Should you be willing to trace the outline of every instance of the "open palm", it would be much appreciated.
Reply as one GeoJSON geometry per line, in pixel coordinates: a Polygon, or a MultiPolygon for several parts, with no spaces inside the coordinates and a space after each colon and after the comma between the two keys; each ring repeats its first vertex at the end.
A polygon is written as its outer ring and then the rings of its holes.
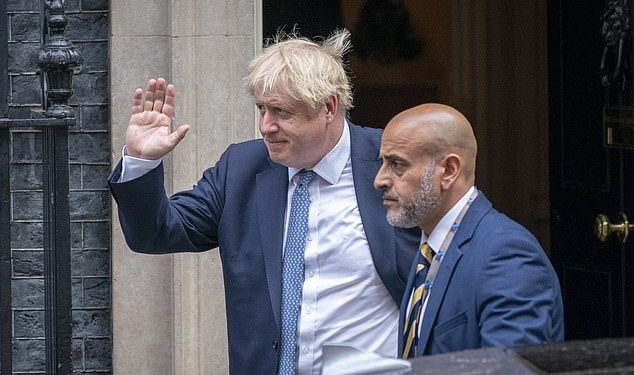
{"type": "Polygon", "coordinates": [[[132,113],[126,133],[126,154],[143,159],[154,160],[160,159],[172,150],[184,137],[191,126],[185,123],[172,132],[171,126],[174,115],[174,107],[176,92],[175,88],[172,84],[167,85],[163,77],[156,80],[152,79],[148,82],[145,93],[145,98],[143,98],[143,91],[139,88],[134,92],[132,113]]]}

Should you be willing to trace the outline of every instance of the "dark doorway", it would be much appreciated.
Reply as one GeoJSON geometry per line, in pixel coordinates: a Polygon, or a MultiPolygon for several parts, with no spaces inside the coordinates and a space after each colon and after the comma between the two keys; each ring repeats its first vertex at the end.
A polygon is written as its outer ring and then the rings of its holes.
{"type": "MultiPolygon", "coordinates": [[[[597,0],[590,3],[567,0],[556,2],[541,0],[509,3],[500,0],[433,2],[404,0],[411,28],[421,43],[418,57],[389,59],[350,54],[349,59],[354,86],[355,107],[350,114],[351,122],[381,128],[397,112],[423,102],[438,101],[455,106],[471,120],[478,138],[479,152],[477,184],[500,210],[531,230],[549,253],[560,277],[565,300],[567,339],[634,335],[634,250],[629,243],[622,245],[614,235],[602,243],[594,234],[594,220],[601,212],[616,222],[620,211],[634,218],[632,198],[628,196],[634,186],[634,150],[605,148],[603,141],[603,108],[607,103],[605,88],[602,84],[601,59],[604,47],[602,14],[608,5],[625,2],[597,0]]],[[[373,2],[369,0],[339,1],[343,24],[355,35],[360,24],[371,23],[372,17],[363,14],[364,7],[373,2]]],[[[630,83],[634,64],[631,52],[626,65],[630,83]]],[[[632,89],[630,84],[622,97],[632,106],[632,89]]],[[[619,95],[612,92],[607,98],[618,101],[619,95]]],[[[277,20],[282,26],[293,22],[277,20]]]]}
{"type": "Polygon", "coordinates": [[[335,29],[347,28],[352,34],[353,50],[345,57],[351,69],[354,97],[354,107],[348,115],[353,123],[366,126],[381,128],[398,112],[426,101],[438,101],[440,93],[438,72],[432,56],[436,52],[429,48],[425,49],[424,39],[415,24],[420,9],[426,5],[413,2],[406,7],[405,1],[363,0],[342,1],[338,0],[318,0],[309,2],[296,0],[263,0],[263,36],[265,41],[274,36],[279,30],[289,33],[294,31],[302,36],[313,39],[325,38],[335,29]]]}
{"type": "MultiPolygon", "coordinates": [[[[615,235],[611,235],[606,242],[599,241],[593,232],[593,224],[598,214],[606,214],[614,223],[620,213],[634,215],[633,180],[634,154],[632,150],[605,147],[603,132],[603,108],[614,106],[632,106],[631,36],[623,44],[623,64],[618,79],[610,78],[617,68],[613,54],[619,43],[608,46],[604,27],[620,27],[610,24],[609,18],[621,15],[629,19],[629,1],[604,1],[580,2],[573,0],[564,0],[549,3],[549,48],[550,156],[551,256],[561,280],[565,306],[566,339],[575,339],[634,335],[634,250],[630,240],[623,245],[615,235]],[[610,4],[623,6],[605,13],[610,4]]],[[[613,19],[624,25],[626,20],[613,19]]]]}

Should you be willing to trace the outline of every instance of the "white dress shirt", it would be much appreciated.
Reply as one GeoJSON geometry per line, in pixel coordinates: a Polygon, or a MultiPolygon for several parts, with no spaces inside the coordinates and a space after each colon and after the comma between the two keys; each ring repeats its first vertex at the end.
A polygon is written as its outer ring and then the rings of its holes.
{"type": "MultiPolygon", "coordinates": [[[[350,155],[350,133],[346,122],[342,136],[337,144],[312,170],[319,175],[310,183],[309,192],[311,199],[308,237],[305,250],[305,277],[302,293],[302,302],[298,326],[298,374],[320,374],[322,363],[322,345],[327,342],[348,343],[385,356],[397,357],[397,336],[399,310],[375,269],[361,219],[354,188],[350,155]]],[[[161,161],[150,161],[124,156],[120,182],[136,178],[156,167],[161,161]]],[[[298,169],[289,168],[289,186],[287,200],[285,227],[286,233],[292,196],[297,180],[298,169]]]]}
{"type": "MultiPolygon", "coordinates": [[[[354,187],[350,157],[350,134],[346,123],[340,142],[312,169],[318,175],[308,187],[311,199],[308,236],[305,252],[305,278],[302,295],[302,303],[298,328],[298,374],[319,374],[322,364],[322,344],[329,342],[344,342],[390,357],[396,357],[397,348],[398,306],[394,302],[375,269],[361,220],[354,187]]],[[[289,168],[289,186],[286,219],[288,221],[292,193],[295,187],[297,169],[289,168]]]]}
{"type": "MultiPolygon", "coordinates": [[[[421,245],[426,242],[430,248],[434,251],[434,254],[440,249],[452,226],[456,220],[464,206],[468,203],[469,199],[476,187],[472,186],[450,210],[446,213],[428,236],[423,232],[421,236],[421,245]]],[[[433,284],[423,303],[423,304],[418,324],[418,334],[420,338],[420,332],[429,297],[433,292],[433,284]]],[[[411,293],[410,295],[410,301],[408,305],[408,312],[411,305],[411,293]]]]}

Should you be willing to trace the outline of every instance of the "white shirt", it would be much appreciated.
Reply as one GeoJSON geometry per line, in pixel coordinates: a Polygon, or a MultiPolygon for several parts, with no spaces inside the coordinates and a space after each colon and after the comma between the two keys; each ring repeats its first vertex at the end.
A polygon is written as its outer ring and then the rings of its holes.
{"type": "MultiPolygon", "coordinates": [[[[476,188],[472,185],[471,187],[442,218],[432,231],[428,236],[423,232],[421,236],[421,245],[426,242],[430,248],[434,251],[434,254],[440,249],[452,226],[456,220],[464,206],[466,205],[471,195],[476,188]]],[[[420,332],[429,297],[433,292],[433,284],[423,303],[423,304],[418,325],[418,333],[420,337],[420,332]]],[[[408,309],[409,310],[411,303],[411,294],[408,309]]]]}
{"type": "MultiPolygon", "coordinates": [[[[298,374],[320,374],[322,363],[322,345],[328,342],[344,342],[390,357],[396,357],[398,341],[397,331],[399,310],[375,269],[358,208],[352,173],[350,154],[350,132],[346,123],[342,136],[337,145],[312,169],[319,175],[310,183],[309,192],[311,199],[308,237],[305,250],[305,278],[303,286],[301,311],[298,321],[298,374]]],[[[124,155],[121,182],[136,178],[157,166],[161,161],[147,161],[124,155]],[[138,166],[147,163],[146,168],[138,166]]],[[[289,168],[289,182],[285,226],[286,233],[292,195],[297,181],[297,169],[289,168]]]]}

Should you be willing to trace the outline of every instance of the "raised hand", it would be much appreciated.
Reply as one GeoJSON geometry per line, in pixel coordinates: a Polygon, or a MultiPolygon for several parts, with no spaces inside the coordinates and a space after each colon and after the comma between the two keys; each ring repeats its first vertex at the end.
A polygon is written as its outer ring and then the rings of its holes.
{"type": "Polygon", "coordinates": [[[163,78],[149,80],[145,92],[145,96],[143,100],[143,90],[139,88],[134,91],[132,113],[126,133],[126,151],[128,155],[144,159],[153,160],[159,159],[171,151],[182,140],[191,126],[187,124],[180,125],[176,130],[172,132],[171,126],[174,115],[174,108],[176,92],[175,87],[171,84],[167,85],[163,78]]]}

